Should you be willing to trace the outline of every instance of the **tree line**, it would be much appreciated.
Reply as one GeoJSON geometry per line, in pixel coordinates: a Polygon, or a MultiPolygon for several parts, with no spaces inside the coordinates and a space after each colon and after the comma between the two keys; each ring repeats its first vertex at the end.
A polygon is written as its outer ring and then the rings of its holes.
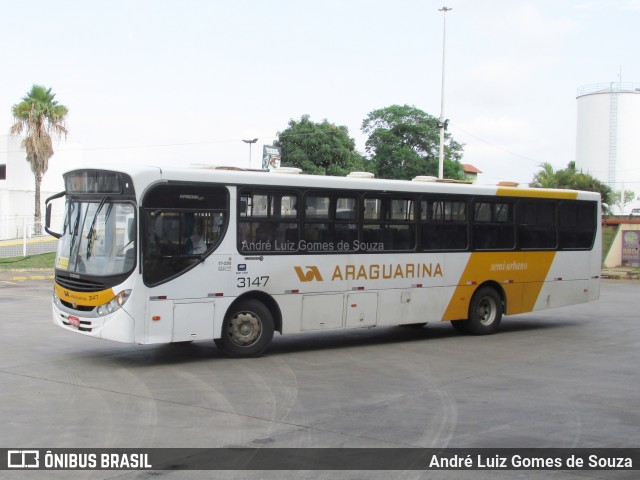
{"type": "MultiPolygon", "coordinates": [[[[352,171],[365,171],[374,173],[376,177],[391,179],[410,179],[420,175],[438,176],[439,127],[437,118],[413,106],[407,105],[392,105],[388,107],[372,110],[363,121],[361,129],[368,137],[365,145],[366,155],[358,152],[346,126],[338,126],[327,121],[313,122],[308,115],[304,115],[298,120],[290,120],[287,128],[277,134],[276,146],[280,147],[283,166],[297,167],[310,174],[343,176],[352,171]]],[[[445,178],[461,180],[465,177],[460,160],[463,154],[463,145],[457,142],[445,130],[444,159],[445,178]]]]}

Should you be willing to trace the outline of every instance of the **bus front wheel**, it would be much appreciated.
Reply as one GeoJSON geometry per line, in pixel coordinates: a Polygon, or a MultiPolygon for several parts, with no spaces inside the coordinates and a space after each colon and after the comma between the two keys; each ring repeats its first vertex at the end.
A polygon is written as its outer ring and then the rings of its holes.
{"type": "Polygon", "coordinates": [[[494,288],[487,286],[481,288],[474,294],[469,307],[468,319],[453,321],[452,324],[457,331],[477,335],[485,335],[494,333],[498,330],[503,314],[503,306],[501,297],[494,288]]]}
{"type": "Polygon", "coordinates": [[[250,299],[241,302],[228,312],[223,323],[221,338],[214,340],[218,348],[226,355],[230,357],[260,357],[270,344],[274,333],[274,323],[272,314],[264,304],[254,299],[250,299]]]}

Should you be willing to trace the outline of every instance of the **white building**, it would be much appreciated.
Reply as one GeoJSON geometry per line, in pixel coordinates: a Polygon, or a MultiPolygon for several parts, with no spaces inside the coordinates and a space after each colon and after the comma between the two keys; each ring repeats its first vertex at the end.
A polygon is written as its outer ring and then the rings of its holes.
{"type": "MultiPolygon", "coordinates": [[[[636,196],[640,196],[640,135],[636,132],[640,121],[640,83],[609,83],[588,85],[579,87],[577,97],[576,168],[590,174],[608,185],[615,191],[633,190],[636,196]]],[[[616,213],[628,213],[634,205],[628,205],[625,212],[616,213]]]]}
{"type": "MultiPolygon", "coordinates": [[[[22,237],[26,225],[28,236],[33,230],[35,179],[30,167],[26,160],[26,153],[21,147],[22,137],[5,135],[0,135],[0,240],[22,237]]],[[[64,190],[62,173],[70,169],[82,167],[82,152],[79,144],[54,141],[54,154],[49,161],[49,167],[43,178],[41,186],[41,211],[44,220],[44,202],[47,197],[64,190]]],[[[56,226],[60,223],[63,213],[63,202],[54,202],[53,220],[52,224],[56,226]]]]}

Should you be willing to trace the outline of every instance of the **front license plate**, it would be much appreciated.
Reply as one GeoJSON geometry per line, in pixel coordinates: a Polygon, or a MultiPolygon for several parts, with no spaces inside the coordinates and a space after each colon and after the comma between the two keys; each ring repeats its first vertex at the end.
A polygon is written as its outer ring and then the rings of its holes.
{"type": "Polygon", "coordinates": [[[69,325],[73,327],[78,328],[80,327],[80,319],[77,317],[70,315],[69,314],[68,321],[69,325]]]}

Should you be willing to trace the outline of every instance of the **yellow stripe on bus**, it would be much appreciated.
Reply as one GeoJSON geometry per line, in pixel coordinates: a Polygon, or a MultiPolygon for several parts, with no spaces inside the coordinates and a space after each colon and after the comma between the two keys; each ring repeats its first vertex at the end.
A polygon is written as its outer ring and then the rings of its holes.
{"type": "Polygon", "coordinates": [[[507,302],[507,314],[514,314],[532,311],[555,256],[555,251],[543,252],[476,252],[472,253],[458,284],[443,316],[443,320],[453,320],[466,319],[468,315],[469,304],[474,293],[478,286],[487,281],[494,281],[499,283],[505,294],[507,302]]]}
{"type": "Polygon", "coordinates": [[[511,196],[527,198],[538,198],[561,199],[577,199],[578,193],[577,191],[567,190],[556,190],[532,188],[498,187],[496,194],[498,196],[511,196]]]}
{"type": "Polygon", "coordinates": [[[112,300],[115,296],[114,290],[108,289],[96,292],[77,292],[62,287],[56,283],[55,286],[55,291],[58,297],[62,300],[69,303],[75,303],[80,306],[97,306],[105,304],[112,300]]]}

